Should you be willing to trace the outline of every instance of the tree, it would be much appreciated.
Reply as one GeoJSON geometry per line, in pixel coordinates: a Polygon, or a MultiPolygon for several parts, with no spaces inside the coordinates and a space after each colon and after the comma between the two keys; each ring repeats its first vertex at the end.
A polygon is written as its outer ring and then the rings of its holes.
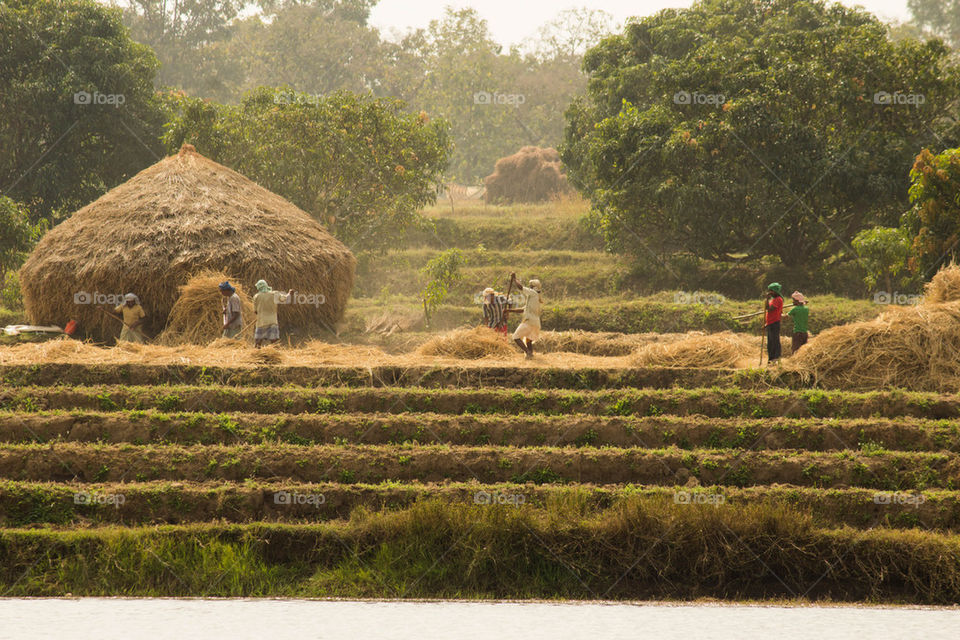
{"type": "Polygon", "coordinates": [[[450,249],[442,252],[427,262],[420,273],[428,279],[421,293],[421,297],[425,315],[425,323],[429,328],[431,313],[445,302],[451,290],[464,279],[460,269],[465,265],[466,261],[458,249],[450,249]]]}
{"type": "Polygon", "coordinates": [[[885,227],[876,227],[860,231],[853,239],[851,244],[866,272],[864,281],[868,288],[873,290],[879,285],[883,285],[887,294],[892,295],[894,291],[894,283],[896,278],[907,271],[907,264],[910,253],[910,237],[901,228],[885,227]]]}
{"type": "Polygon", "coordinates": [[[815,263],[840,249],[865,225],[894,223],[906,204],[906,171],[918,145],[949,134],[960,90],[957,69],[948,63],[949,51],[940,42],[889,41],[885,24],[861,10],[803,0],[701,0],[688,10],[666,10],[628,25],[622,35],[608,38],[587,54],[584,64],[589,76],[588,97],[570,107],[562,154],[572,182],[592,199],[595,225],[604,233],[610,248],[645,256],[651,244],[665,250],[683,249],[701,257],[721,260],[777,255],[789,267],[815,263]]]}
{"type": "Polygon", "coordinates": [[[131,40],[118,11],[89,0],[9,0],[0,5],[0,145],[5,151],[0,157],[0,191],[27,206],[34,219],[55,218],[84,205],[154,161],[161,151],[159,139],[163,116],[154,97],[153,78],[158,64],[150,49],[131,40]]]}
{"type": "Polygon", "coordinates": [[[942,38],[954,48],[960,48],[960,0],[908,0],[908,7],[916,24],[936,36],[942,38]]]}
{"type": "Polygon", "coordinates": [[[339,90],[362,91],[374,90],[383,74],[386,61],[381,51],[382,44],[377,30],[365,24],[366,16],[355,11],[344,11],[340,3],[326,3],[334,6],[301,5],[293,3],[281,9],[267,22],[260,16],[253,16],[234,25],[231,39],[224,46],[230,60],[239,66],[242,80],[235,89],[244,92],[260,86],[288,86],[305,93],[324,94],[339,90]]]}
{"type": "Polygon", "coordinates": [[[387,65],[381,92],[392,92],[411,104],[441,115],[451,122],[455,149],[450,165],[449,179],[474,184],[491,173],[497,160],[513,153],[523,146],[556,146],[561,140],[563,126],[562,107],[585,87],[585,78],[579,68],[580,58],[524,56],[517,48],[506,51],[493,39],[486,22],[473,8],[457,9],[447,8],[442,18],[431,22],[427,28],[407,35],[392,53],[395,62],[387,65]]]}
{"type": "Polygon", "coordinates": [[[159,86],[173,86],[207,94],[224,93],[232,85],[241,81],[239,69],[219,44],[230,36],[230,24],[248,3],[244,0],[125,0],[123,19],[134,39],[151,47],[161,62],[157,82],[159,86]]]}
{"type": "Polygon", "coordinates": [[[960,149],[951,149],[935,155],[925,148],[917,157],[910,174],[912,183],[908,192],[913,207],[903,216],[902,227],[912,240],[912,255],[909,262],[910,270],[926,279],[933,276],[941,266],[957,260],[960,255],[960,149]]]}
{"type": "Polygon", "coordinates": [[[192,143],[198,151],[236,170],[309,212],[355,251],[383,251],[397,243],[405,230],[419,222],[418,209],[434,201],[450,150],[448,127],[442,119],[431,120],[426,113],[410,114],[399,101],[341,92],[322,97],[295,92],[286,88],[275,89],[263,87],[247,95],[238,106],[221,105],[177,95],[172,96],[177,111],[164,138],[170,153],[185,143],[192,143]]]}
{"type": "Polygon", "coordinates": [[[541,61],[554,60],[568,60],[579,64],[587,50],[595,46],[604,38],[614,34],[617,27],[614,17],[606,11],[581,7],[562,10],[554,19],[541,26],[536,36],[527,44],[535,58],[541,61]]]}
{"type": "Polygon", "coordinates": [[[5,196],[0,196],[0,288],[5,284],[8,272],[15,270],[23,263],[29,250],[39,235],[40,227],[31,224],[28,213],[22,205],[5,196]]]}

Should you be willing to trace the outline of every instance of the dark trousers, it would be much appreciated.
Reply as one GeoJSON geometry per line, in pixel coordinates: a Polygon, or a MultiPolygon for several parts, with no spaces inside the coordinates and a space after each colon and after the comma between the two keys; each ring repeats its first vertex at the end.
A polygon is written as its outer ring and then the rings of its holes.
{"type": "Polygon", "coordinates": [[[808,332],[794,332],[792,335],[792,352],[795,353],[804,345],[808,342],[808,332]]]}
{"type": "Polygon", "coordinates": [[[774,361],[780,359],[781,355],[780,332],[780,322],[770,323],[766,328],[767,342],[767,353],[769,361],[774,361]]]}

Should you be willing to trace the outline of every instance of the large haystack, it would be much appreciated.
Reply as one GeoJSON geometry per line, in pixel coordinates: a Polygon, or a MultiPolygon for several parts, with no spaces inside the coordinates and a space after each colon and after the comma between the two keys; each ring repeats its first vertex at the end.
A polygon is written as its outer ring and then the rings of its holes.
{"type": "Polygon", "coordinates": [[[485,198],[488,203],[533,202],[543,202],[560,196],[570,190],[556,149],[525,146],[513,155],[502,158],[496,162],[494,173],[485,178],[486,191],[485,198]]]}
{"type": "Polygon", "coordinates": [[[261,277],[278,290],[294,289],[299,295],[294,304],[281,305],[279,320],[287,328],[331,327],[341,319],[354,279],[355,259],[349,250],[301,209],[230,169],[201,156],[188,144],[177,153],[146,169],[77,212],[44,236],[20,271],[25,309],[33,323],[61,325],[76,318],[84,335],[104,339],[118,334],[118,324],[95,309],[110,296],[129,291],[139,294],[149,318],[145,331],[153,336],[163,329],[181,287],[192,274],[208,269],[233,274],[249,292],[261,277]]]}
{"type": "Polygon", "coordinates": [[[960,387],[960,273],[960,267],[950,266],[940,271],[927,286],[923,303],[913,307],[892,307],[873,320],[853,323],[827,329],[810,341],[790,362],[788,368],[823,386],[853,389],[870,389],[893,387],[921,390],[956,392],[960,387]]]}

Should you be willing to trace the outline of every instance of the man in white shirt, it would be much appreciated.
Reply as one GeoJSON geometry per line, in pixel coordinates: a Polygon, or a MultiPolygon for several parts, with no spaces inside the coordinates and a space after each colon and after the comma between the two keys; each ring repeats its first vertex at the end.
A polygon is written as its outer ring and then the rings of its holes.
{"type": "Polygon", "coordinates": [[[526,303],[523,309],[508,309],[504,312],[523,312],[522,321],[513,334],[514,341],[523,351],[527,359],[532,359],[534,354],[533,343],[538,339],[541,326],[540,316],[541,310],[541,282],[536,279],[530,279],[527,286],[523,286],[517,279],[515,273],[511,273],[511,283],[515,283],[520,288],[526,299],[526,303]]]}

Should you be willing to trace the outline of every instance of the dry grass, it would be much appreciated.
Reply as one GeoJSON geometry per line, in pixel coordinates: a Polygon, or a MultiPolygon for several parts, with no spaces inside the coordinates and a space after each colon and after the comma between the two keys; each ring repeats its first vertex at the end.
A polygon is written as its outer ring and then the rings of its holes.
{"type": "Polygon", "coordinates": [[[654,367],[658,366],[665,367],[695,368],[700,367],[743,367],[756,366],[759,356],[759,339],[741,334],[735,334],[729,331],[717,334],[696,336],[670,343],[653,343],[640,348],[630,360],[635,366],[654,367]]]}
{"type": "Polygon", "coordinates": [[[485,178],[486,191],[485,201],[489,203],[534,202],[541,202],[556,198],[570,190],[556,149],[525,146],[515,154],[499,159],[496,163],[494,173],[485,178]]]}
{"type": "Polygon", "coordinates": [[[461,359],[502,358],[518,354],[517,349],[509,344],[501,335],[486,327],[476,327],[471,329],[461,329],[448,332],[432,338],[418,348],[417,354],[427,356],[440,356],[461,359]]]}
{"type": "Polygon", "coordinates": [[[960,384],[960,267],[952,265],[939,272],[927,286],[924,304],[914,307],[893,307],[875,319],[831,328],[811,340],[788,364],[787,368],[822,386],[855,389],[868,389],[890,387],[956,392],[960,384]]]}
{"type": "MultiPolygon", "coordinates": [[[[166,328],[157,338],[158,344],[171,345],[193,344],[201,345],[220,339],[222,332],[222,311],[223,297],[218,288],[218,284],[229,279],[227,274],[205,271],[190,278],[186,284],[180,287],[180,295],[170,311],[166,328]]],[[[254,313],[252,301],[240,285],[235,285],[241,301],[244,339],[253,340],[254,313]]]]}
{"type": "Polygon", "coordinates": [[[960,268],[956,264],[952,264],[940,270],[930,282],[925,285],[924,290],[924,303],[928,305],[935,304],[940,304],[960,300],[960,268]]]}
{"type": "Polygon", "coordinates": [[[202,269],[228,272],[250,291],[261,277],[279,290],[291,289],[324,300],[323,304],[288,304],[279,309],[280,325],[292,327],[334,326],[342,317],[352,287],[356,262],[351,252],[304,211],[239,174],[196,153],[189,144],[179,152],[138,173],[45,234],[20,271],[25,310],[33,323],[62,325],[72,318],[78,321],[83,335],[103,340],[117,335],[116,321],[103,316],[93,304],[74,304],[75,293],[119,294],[131,291],[139,295],[148,315],[146,331],[153,336],[163,329],[182,285],[202,269]]]}

